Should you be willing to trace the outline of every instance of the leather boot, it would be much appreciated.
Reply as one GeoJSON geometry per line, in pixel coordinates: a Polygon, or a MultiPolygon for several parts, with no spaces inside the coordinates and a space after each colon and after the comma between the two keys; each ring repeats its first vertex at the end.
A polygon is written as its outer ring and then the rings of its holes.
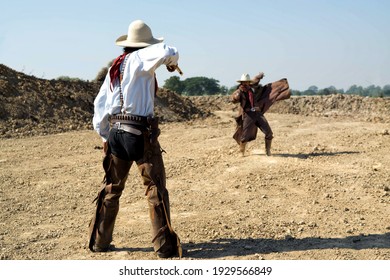
{"type": "Polygon", "coordinates": [[[241,142],[240,145],[240,151],[242,154],[243,157],[245,153],[246,142],[241,142]]]}
{"type": "Polygon", "coordinates": [[[270,140],[266,139],[265,142],[265,151],[267,156],[271,156],[271,146],[272,140],[270,140]]]}
{"type": "Polygon", "coordinates": [[[154,250],[160,258],[167,258],[177,254],[177,245],[172,242],[172,235],[168,226],[168,222],[170,222],[169,194],[166,188],[166,178],[164,165],[162,156],[162,152],[158,141],[153,141],[149,142],[148,136],[145,140],[145,147],[144,158],[137,162],[143,183],[146,188],[145,194],[147,198],[149,211],[149,215],[152,227],[152,241],[154,250]]]}

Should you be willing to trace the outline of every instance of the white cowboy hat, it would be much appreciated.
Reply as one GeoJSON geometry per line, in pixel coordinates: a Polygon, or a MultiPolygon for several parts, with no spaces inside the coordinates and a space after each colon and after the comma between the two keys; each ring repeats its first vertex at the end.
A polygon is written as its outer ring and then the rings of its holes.
{"type": "Polygon", "coordinates": [[[236,81],[239,83],[244,82],[253,82],[253,80],[251,79],[249,74],[242,74],[241,77],[241,79],[236,81]]]}
{"type": "Polygon", "coordinates": [[[120,36],[116,41],[116,45],[126,47],[144,47],[158,43],[163,42],[163,38],[154,38],[151,31],[150,27],[141,20],[135,20],[129,25],[128,30],[128,34],[120,36]]]}

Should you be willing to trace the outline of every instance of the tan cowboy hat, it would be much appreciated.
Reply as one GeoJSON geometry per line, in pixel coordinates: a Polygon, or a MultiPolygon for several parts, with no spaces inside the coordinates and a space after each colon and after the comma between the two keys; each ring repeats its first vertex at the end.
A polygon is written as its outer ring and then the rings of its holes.
{"type": "Polygon", "coordinates": [[[253,82],[253,80],[251,79],[249,74],[242,74],[241,77],[241,79],[236,81],[239,83],[244,82],[253,82]]]}
{"type": "Polygon", "coordinates": [[[150,27],[141,20],[135,20],[129,25],[128,30],[128,34],[120,36],[116,41],[116,45],[126,47],[144,47],[158,43],[163,42],[163,38],[154,38],[151,31],[150,27]]]}

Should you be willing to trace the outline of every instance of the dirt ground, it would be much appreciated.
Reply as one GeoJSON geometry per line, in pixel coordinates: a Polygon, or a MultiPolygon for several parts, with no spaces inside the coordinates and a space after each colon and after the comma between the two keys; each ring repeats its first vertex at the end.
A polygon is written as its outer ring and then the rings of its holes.
{"type": "MultiPolygon", "coordinates": [[[[265,114],[274,132],[273,156],[267,158],[264,153],[264,141],[261,132],[255,141],[249,143],[246,155],[242,157],[232,136],[234,129],[234,111],[222,110],[207,118],[184,122],[163,123],[160,142],[165,152],[164,157],[171,202],[172,225],[180,237],[184,251],[183,259],[313,260],[317,259],[332,260],[390,260],[390,124],[386,122],[368,122],[347,117],[311,116],[269,113],[265,114]]],[[[107,253],[91,253],[87,248],[88,223],[96,206],[92,202],[98,191],[103,175],[101,164],[102,154],[100,137],[92,130],[81,130],[41,136],[0,140],[0,255],[2,260],[39,259],[45,260],[144,259],[158,259],[152,250],[147,205],[137,168],[132,167],[122,199],[114,233],[115,250],[107,253]]]]}

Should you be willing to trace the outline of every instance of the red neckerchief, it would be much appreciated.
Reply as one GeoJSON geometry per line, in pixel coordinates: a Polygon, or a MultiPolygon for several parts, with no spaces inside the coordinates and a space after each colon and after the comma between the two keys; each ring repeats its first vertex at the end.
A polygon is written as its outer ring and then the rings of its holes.
{"type": "Polygon", "coordinates": [[[115,80],[120,77],[120,67],[125,58],[128,53],[123,53],[123,54],[117,57],[114,61],[109,71],[111,84],[110,85],[111,90],[112,90],[115,80]]]}
{"type": "MultiPolygon", "coordinates": [[[[113,89],[113,85],[116,79],[120,77],[120,67],[125,58],[128,53],[123,53],[123,54],[117,57],[114,61],[110,69],[110,80],[111,82],[110,86],[111,90],[113,89]]],[[[155,79],[155,95],[157,94],[158,86],[156,75],[154,75],[155,79]]]]}

